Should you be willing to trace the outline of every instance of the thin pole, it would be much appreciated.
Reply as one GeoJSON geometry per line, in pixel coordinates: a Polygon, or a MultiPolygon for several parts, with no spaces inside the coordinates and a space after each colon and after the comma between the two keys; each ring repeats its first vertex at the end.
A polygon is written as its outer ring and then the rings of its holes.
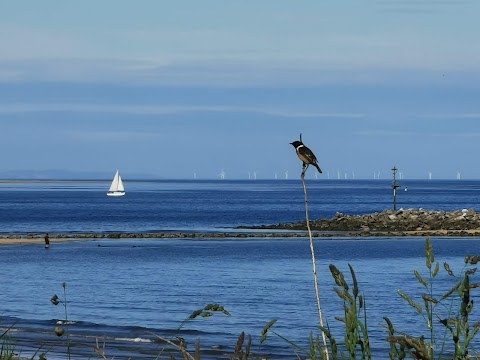
{"type": "Polygon", "coordinates": [[[396,182],[396,174],[398,170],[395,166],[390,170],[392,170],[393,176],[393,182],[392,186],[393,190],[393,209],[396,210],[396,191],[398,187],[400,187],[396,182]]]}
{"type": "MultiPolygon", "coordinates": [[[[316,261],[313,240],[309,222],[308,203],[307,193],[305,179],[305,173],[308,166],[303,165],[303,170],[301,176],[304,191],[305,201],[306,223],[310,241],[310,247],[312,258],[313,272],[314,278],[315,292],[316,296],[318,313],[319,317],[320,324],[324,329],[324,324],[322,312],[321,308],[319,292],[318,279],[316,265],[316,261]]],[[[323,330],[322,333],[322,338],[324,346],[325,352],[325,356],[326,360],[329,360],[329,354],[327,346],[326,336],[323,330]]]]}

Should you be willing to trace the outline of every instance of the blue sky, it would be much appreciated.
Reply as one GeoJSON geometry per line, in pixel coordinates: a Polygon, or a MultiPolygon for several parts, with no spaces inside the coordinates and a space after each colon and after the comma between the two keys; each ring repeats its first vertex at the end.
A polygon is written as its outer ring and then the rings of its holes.
{"type": "Polygon", "coordinates": [[[316,153],[326,178],[346,177],[371,178],[376,171],[386,178],[395,164],[406,178],[426,178],[430,170],[434,178],[455,178],[458,170],[464,178],[480,178],[478,162],[480,131],[480,46],[478,42],[480,3],[475,0],[284,1],[270,0],[255,2],[201,1],[41,1],[0,2],[0,149],[2,157],[0,172],[61,170],[109,177],[119,167],[124,177],[189,178],[215,178],[223,168],[229,179],[246,178],[255,171],[258,178],[282,177],[286,170],[294,178],[301,165],[289,143],[303,133],[304,142],[316,153]]]}

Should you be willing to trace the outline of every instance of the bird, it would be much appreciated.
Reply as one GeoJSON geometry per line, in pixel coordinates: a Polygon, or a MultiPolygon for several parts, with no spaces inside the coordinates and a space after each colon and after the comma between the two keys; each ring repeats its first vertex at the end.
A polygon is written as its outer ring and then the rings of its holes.
{"type": "Polygon", "coordinates": [[[317,162],[317,159],[313,152],[306,146],[304,145],[302,141],[295,141],[291,143],[290,144],[294,147],[299,158],[303,163],[304,170],[305,172],[309,165],[312,165],[316,167],[319,173],[323,173],[319,166],[317,162]]]}

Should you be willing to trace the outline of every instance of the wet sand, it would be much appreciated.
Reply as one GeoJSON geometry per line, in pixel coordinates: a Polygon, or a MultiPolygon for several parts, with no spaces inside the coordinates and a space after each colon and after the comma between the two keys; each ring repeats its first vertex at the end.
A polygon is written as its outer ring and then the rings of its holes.
{"type": "MultiPolygon", "coordinates": [[[[45,244],[43,237],[41,238],[0,238],[0,245],[25,244],[38,244],[44,246],[45,244]]],[[[74,241],[78,241],[78,239],[54,239],[50,238],[50,244],[57,242],[68,242],[74,240],[74,241]]]]}

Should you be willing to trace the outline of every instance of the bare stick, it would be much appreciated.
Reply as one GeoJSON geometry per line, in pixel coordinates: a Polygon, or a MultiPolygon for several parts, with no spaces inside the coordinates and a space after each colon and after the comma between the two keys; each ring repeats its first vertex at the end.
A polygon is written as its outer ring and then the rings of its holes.
{"type": "MultiPolygon", "coordinates": [[[[305,198],[306,223],[308,231],[310,243],[310,247],[312,258],[313,270],[315,289],[316,298],[317,302],[317,306],[320,324],[323,328],[324,326],[323,317],[321,308],[319,291],[317,271],[316,268],[316,260],[315,256],[313,240],[309,222],[308,203],[307,191],[306,187],[305,178],[305,173],[309,165],[304,163],[301,176],[305,198]]],[[[325,333],[322,330],[322,336],[325,352],[325,356],[327,360],[329,360],[329,354],[327,346],[326,337],[325,333]]]]}

